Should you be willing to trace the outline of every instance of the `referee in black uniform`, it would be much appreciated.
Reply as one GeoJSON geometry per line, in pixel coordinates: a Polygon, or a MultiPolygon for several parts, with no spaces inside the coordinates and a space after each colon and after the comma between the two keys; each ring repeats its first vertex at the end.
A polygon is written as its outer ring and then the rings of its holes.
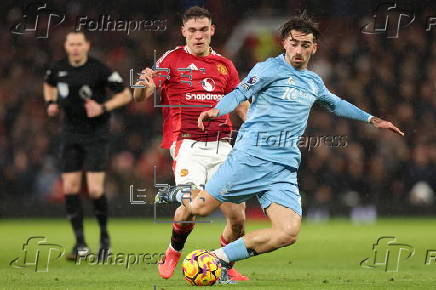
{"type": "Polygon", "coordinates": [[[82,171],[85,171],[89,195],[92,200],[95,214],[100,228],[100,248],[98,254],[100,260],[105,259],[110,251],[110,240],[107,228],[107,199],[104,193],[105,170],[108,164],[110,130],[109,126],[110,112],[115,109],[128,103],[133,99],[129,89],[124,86],[122,78],[116,71],[112,71],[104,64],[88,55],[90,44],[84,33],[73,31],[66,35],[65,45],[66,57],[58,61],[47,71],[43,88],[48,114],[52,118],[59,114],[59,107],[63,108],[65,115],[62,133],[61,160],[63,187],[67,216],[71,223],[76,239],[76,243],[67,259],[76,259],[77,255],[85,255],[89,253],[89,249],[85,241],[83,230],[83,213],[81,201],[78,194],[81,188],[82,176],[82,171]],[[106,88],[110,89],[113,93],[112,99],[107,97],[106,88]]]}

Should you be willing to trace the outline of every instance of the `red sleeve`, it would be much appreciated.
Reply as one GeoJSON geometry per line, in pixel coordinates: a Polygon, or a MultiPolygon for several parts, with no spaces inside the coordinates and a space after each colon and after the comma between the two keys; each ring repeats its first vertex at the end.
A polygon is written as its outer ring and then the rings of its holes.
{"type": "Polygon", "coordinates": [[[159,69],[159,74],[153,78],[154,84],[155,82],[156,87],[160,87],[164,88],[169,78],[170,74],[170,65],[171,53],[174,50],[170,50],[161,56],[161,58],[156,62],[155,66],[155,70],[159,69]]]}
{"type": "Polygon", "coordinates": [[[239,77],[238,71],[236,69],[232,61],[229,61],[228,70],[229,68],[229,81],[225,90],[225,94],[227,94],[234,90],[240,82],[239,77]]]}

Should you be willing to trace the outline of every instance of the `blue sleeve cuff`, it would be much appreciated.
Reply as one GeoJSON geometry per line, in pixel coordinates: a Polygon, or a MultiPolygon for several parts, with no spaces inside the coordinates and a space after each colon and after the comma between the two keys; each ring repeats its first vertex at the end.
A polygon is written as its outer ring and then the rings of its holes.
{"type": "Polygon", "coordinates": [[[241,92],[239,88],[237,88],[230,93],[224,96],[215,107],[215,108],[219,110],[218,116],[222,116],[227,114],[234,110],[242,101],[246,100],[246,96],[241,92]]]}
{"type": "Polygon", "coordinates": [[[364,122],[369,122],[369,121],[372,116],[366,112],[360,109],[354,105],[342,99],[336,104],[334,113],[339,116],[357,120],[364,122]]]}

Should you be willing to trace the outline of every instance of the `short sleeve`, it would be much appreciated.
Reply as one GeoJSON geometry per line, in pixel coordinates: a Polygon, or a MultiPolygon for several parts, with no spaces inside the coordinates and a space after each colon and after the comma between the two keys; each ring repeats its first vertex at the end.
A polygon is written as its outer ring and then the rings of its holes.
{"type": "Polygon", "coordinates": [[[154,77],[153,78],[154,84],[155,82],[156,87],[163,87],[168,81],[170,73],[170,56],[169,54],[173,51],[171,50],[169,51],[168,51],[158,60],[153,68],[153,69],[158,71],[158,75],[154,77]]]}
{"type": "Polygon", "coordinates": [[[57,85],[57,80],[56,78],[57,70],[55,65],[53,65],[48,69],[47,69],[44,77],[44,81],[48,84],[53,87],[56,87],[57,85]]]}
{"type": "Polygon", "coordinates": [[[105,81],[106,85],[112,92],[116,93],[120,93],[124,90],[125,86],[122,78],[118,72],[117,71],[113,71],[109,68],[107,66],[103,65],[103,76],[105,77],[105,81]]]}

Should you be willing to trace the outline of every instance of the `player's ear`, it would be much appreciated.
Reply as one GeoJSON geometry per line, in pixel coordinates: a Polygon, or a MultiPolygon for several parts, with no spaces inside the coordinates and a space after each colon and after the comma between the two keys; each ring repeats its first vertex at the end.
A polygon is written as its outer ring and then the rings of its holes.
{"type": "Polygon", "coordinates": [[[85,45],[88,52],[89,51],[91,47],[91,45],[90,41],[85,41],[85,45]]]}
{"type": "Polygon", "coordinates": [[[287,48],[287,46],[289,42],[286,41],[286,39],[284,39],[281,41],[283,49],[286,50],[287,48]]]}
{"type": "Polygon", "coordinates": [[[184,38],[185,36],[186,38],[186,29],[184,25],[182,25],[181,28],[181,32],[184,38]]]}
{"type": "Polygon", "coordinates": [[[210,28],[210,35],[213,36],[215,32],[215,25],[212,24],[210,28]]]}
{"type": "Polygon", "coordinates": [[[313,55],[317,52],[318,48],[318,45],[316,41],[313,46],[313,48],[312,55],[313,55]]]}

